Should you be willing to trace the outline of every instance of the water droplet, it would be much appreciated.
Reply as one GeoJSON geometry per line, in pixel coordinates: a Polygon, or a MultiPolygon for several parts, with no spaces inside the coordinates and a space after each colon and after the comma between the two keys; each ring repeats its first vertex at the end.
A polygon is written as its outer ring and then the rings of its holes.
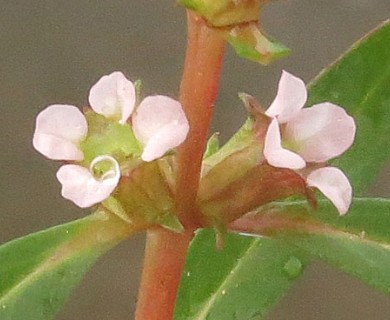
{"type": "Polygon", "coordinates": [[[302,263],[297,257],[293,256],[289,258],[289,259],[286,263],[283,268],[283,270],[287,275],[287,276],[291,278],[295,278],[299,276],[301,274],[303,266],[302,267],[302,263]]]}
{"type": "Polygon", "coordinates": [[[226,294],[226,290],[222,290],[222,295],[225,295],[226,294]]]}
{"type": "Polygon", "coordinates": [[[263,315],[264,311],[256,311],[258,312],[254,312],[250,317],[250,320],[258,320],[263,319],[263,315]]]}

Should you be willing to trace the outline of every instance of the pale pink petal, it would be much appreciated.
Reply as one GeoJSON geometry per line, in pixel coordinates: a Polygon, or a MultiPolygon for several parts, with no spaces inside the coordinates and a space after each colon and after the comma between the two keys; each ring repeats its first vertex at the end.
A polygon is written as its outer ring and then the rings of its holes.
{"type": "Polygon", "coordinates": [[[189,124],[181,105],[178,101],[165,96],[150,96],[143,100],[137,109],[133,117],[132,121],[134,133],[137,138],[144,146],[144,151],[141,158],[145,161],[151,161],[164,155],[167,151],[180,145],[185,139],[189,130],[189,124]]]}
{"type": "Polygon", "coordinates": [[[145,146],[143,152],[141,156],[142,160],[147,162],[152,161],[163,156],[167,151],[173,148],[185,140],[186,134],[188,130],[184,125],[175,127],[169,125],[162,128],[154,135],[150,138],[148,142],[145,146]],[[179,133],[182,138],[181,141],[178,141],[177,133],[179,133]]]}
{"type": "Polygon", "coordinates": [[[294,151],[298,152],[307,162],[324,162],[338,156],[347,150],[352,144],[354,140],[356,130],[356,126],[353,118],[346,113],[344,109],[331,103],[325,102],[314,106],[310,108],[306,108],[300,111],[298,116],[289,121],[286,125],[284,136],[288,141],[293,141],[295,147],[294,151]]]}
{"type": "Polygon", "coordinates": [[[307,182],[308,186],[318,188],[335,206],[341,215],[345,214],[348,210],[352,200],[352,187],[348,179],[345,175],[340,169],[332,167],[326,167],[315,170],[309,174],[307,178],[307,182]]]}
{"type": "Polygon", "coordinates": [[[130,81],[120,72],[114,72],[109,75],[106,75],[99,79],[97,83],[90,89],[89,100],[90,105],[95,112],[103,115],[108,118],[113,118],[118,120],[121,124],[125,123],[132,113],[134,109],[136,100],[136,96],[134,84],[130,81]]]}
{"type": "Polygon", "coordinates": [[[78,145],[86,137],[88,129],[87,121],[82,113],[77,107],[69,105],[51,105],[39,113],[36,119],[36,125],[33,140],[33,145],[35,149],[47,157],[54,160],[70,160],[79,161],[83,159],[83,154],[78,145]]]}
{"type": "Polygon", "coordinates": [[[305,85],[303,81],[287,72],[283,70],[281,78],[279,82],[278,91],[276,96],[270,107],[266,110],[266,115],[270,117],[277,117],[280,124],[288,121],[296,115],[303,107],[306,102],[307,98],[307,93],[305,85]]]}
{"type": "Polygon", "coordinates": [[[61,193],[63,197],[71,201],[81,208],[85,208],[101,202],[109,197],[116,187],[119,181],[120,174],[113,174],[108,177],[97,180],[87,168],[71,164],[69,165],[65,165],[60,168],[57,173],[57,178],[62,185],[62,189],[61,193]]]}
{"type": "Polygon", "coordinates": [[[296,169],[300,169],[304,168],[306,164],[304,160],[297,154],[288,150],[283,148],[281,144],[281,137],[279,125],[278,121],[274,118],[268,128],[265,139],[264,148],[263,152],[266,159],[269,164],[275,167],[283,168],[296,169]]]}

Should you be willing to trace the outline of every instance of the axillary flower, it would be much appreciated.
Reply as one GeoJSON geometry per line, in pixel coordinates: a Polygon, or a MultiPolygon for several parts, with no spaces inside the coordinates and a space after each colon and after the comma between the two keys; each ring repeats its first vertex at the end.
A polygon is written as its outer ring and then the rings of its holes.
{"type": "Polygon", "coordinates": [[[352,195],[352,188],[347,177],[340,169],[327,166],[326,162],[342,154],[352,145],[355,136],[356,126],[353,118],[348,115],[343,108],[329,102],[320,103],[308,108],[303,108],[307,99],[307,91],[303,81],[283,70],[278,89],[277,96],[265,113],[271,120],[265,136],[263,154],[268,163],[275,167],[297,170],[306,180],[307,185],[318,189],[332,202],[341,214],[345,214],[350,206],[352,195]]]}
{"type": "MultiPolygon", "coordinates": [[[[38,114],[33,140],[34,148],[49,159],[80,163],[69,163],[60,167],[57,173],[57,178],[62,186],[62,196],[82,208],[89,207],[105,200],[113,193],[119,182],[121,175],[121,168],[115,153],[98,155],[86,164],[83,143],[88,137],[88,121],[82,112],[76,107],[71,105],[56,104],[49,106],[38,114]]],[[[142,150],[141,154],[125,154],[129,158],[140,158],[144,161],[152,161],[162,156],[168,151],[180,145],[186,138],[189,128],[188,122],[179,102],[166,96],[150,96],[146,98],[137,106],[137,98],[135,86],[120,72],[115,72],[101,78],[91,89],[89,95],[89,104],[94,112],[103,116],[111,123],[117,123],[134,133],[142,150]]]]}

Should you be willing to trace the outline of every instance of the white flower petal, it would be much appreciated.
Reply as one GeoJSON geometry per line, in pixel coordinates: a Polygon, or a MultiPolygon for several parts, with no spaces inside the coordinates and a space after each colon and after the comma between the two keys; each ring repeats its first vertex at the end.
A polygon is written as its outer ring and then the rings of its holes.
{"type": "Polygon", "coordinates": [[[145,161],[151,161],[164,155],[167,151],[180,145],[185,139],[189,130],[189,124],[181,105],[178,101],[165,96],[150,96],[143,100],[137,109],[133,117],[132,121],[134,133],[136,137],[144,146],[144,151],[141,158],[145,161]]]}
{"type": "Polygon", "coordinates": [[[33,140],[33,145],[35,149],[47,157],[54,160],[70,160],[79,161],[83,159],[83,154],[77,145],[86,137],[88,129],[87,122],[83,114],[77,107],[69,105],[51,105],[39,113],[36,119],[36,125],[33,140]]]}
{"type": "Polygon", "coordinates": [[[345,175],[340,169],[332,167],[326,167],[315,170],[308,175],[307,179],[307,183],[309,186],[318,188],[335,206],[341,215],[345,214],[348,210],[352,200],[352,187],[348,179],[345,175]]]}
{"type": "Polygon", "coordinates": [[[161,157],[169,150],[175,147],[184,141],[188,130],[189,129],[182,125],[181,126],[177,125],[175,129],[171,124],[160,129],[156,134],[151,137],[145,147],[141,156],[142,160],[149,162],[161,157]],[[178,134],[182,138],[178,141],[178,134]]]}
{"type": "Polygon", "coordinates": [[[69,165],[65,165],[60,168],[57,173],[57,178],[62,185],[62,189],[61,193],[63,197],[73,202],[78,206],[82,208],[90,207],[95,204],[99,203],[108,198],[115,189],[119,181],[120,175],[116,175],[100,180],[95,179],[95,178],[87,168],[71,164],[69,165]]]}
{"type": "Polygon", "coordinates": [[[356,130],[356,126],[353,118],[347,114],[343,108],[328,102],[313,106],[310,108],[305,108],[300,111],[298,116],[289,121],[286,126],[284,133],[284,137],[289,141],[293,141],[297,149],[294,149],[308,162],[324,162],[338,156],[347,150],[352,144],[354,140],[356,130]]]}
{"type": "Polygon", "coordinates": [[[90,89],[89,98],[89,102],[91,107],[96,113],[101,114],[108,118],[113,118],[118,119],[121,124],[125,123],[132,113],[134,109],[136,100],[136,94],[134,84],[130,81],[120,72],[114,72],[109,75],[106,75],[99,79],[97,83],[90,89]]]}
{"type": "Polygon", "coordinates": [[[296,169],[300,169],[304,168],[306,164],[303,158],[299,155],[293,152],[286,149],[282,148],[281,143],[281,137],[279,125],[278,121],[274,118],[268,128],[265,139],[263,152],[266,159],[269,164],[275,167],[283,168],[296,169]]]}
{"type": "Polygon", "coordinates": [[[281,78],[279,82],[277,95],[271,105],[267,110],[265,114],[270,117],[277,117],[280,124],[288,121],[296,115],[303,107],[306,102],[307,98],[307,93],[305,85],[303,81],[287,72],[283,70],[281,78]]]}

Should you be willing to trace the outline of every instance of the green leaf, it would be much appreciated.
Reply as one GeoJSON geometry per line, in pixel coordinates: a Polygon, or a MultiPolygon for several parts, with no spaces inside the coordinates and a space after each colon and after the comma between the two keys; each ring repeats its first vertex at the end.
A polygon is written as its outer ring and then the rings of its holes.
{"type": "Polygon", "coordinates": [[[194,319],[198,320],[207,319],[261,319],[285,293],[294,281],[301,273],[303,266],[307,264],[307,258],[292,247],[271,239],[247,237],[233,234],[226,235],[223,250],[216,250],[214,232],[209,230],[203,230],[197,234],[190,247],[182,277],[174,315],[174,320],[194,319]]]}
{"type": "Polygon", "coordinates": [[[325,101],[330,101],[344,107],[355,119],[357,123],[357,134],[355,142],[351,149],[343,156],[333,161],[334,165],[343,169],[350,179],[354,188],[355,194],[361,194],[365,187],[371,183],[380,169],[388,158],[390,154],[390,106],[390,52],[389,48],[390,38],[390,21],[387,21],[369,35],[353,46],[348,53],[322,73],[311,83],[309,91],[309,105],[325,101]]]}
{"type": "Polygon", "coordinates": [[[281,205],[277,210],[284,213],[270,213],[274,217],[283,218],[296,228],[288,230],[286,234],[281,234],[289,243],[297,246],[312,256],[320,259],[358,278],[373,287],[390,295],[390,274],[389,270],[390,262],[390,200],[378,199],[355,199],[353,205],[346,216],[340,217],[332,205],[325,201],[320,201],[318,210],[314,213],[302,202],[281,205]]]}
{"type": "Polygon", "coordinates": [[[223,250],[219,251],[215,250],[215,241],[212,231],[204,230],[198,234],[191,244],[181,281],[174,319],[178,320],[191,319],[263,319],[299,276],[307,265],[315,259],[320,259],[358,278],[374,288],[390,294],[390,232],[390,200],[366,199],[356,199],[347,216],[341,217],[328,201],[319,201],[319,209],[315,212],[304,202],[277,203],[266,207],[256,215],[251,215],[245,223],[236,222],[234,229],[268,236],[255,238],[231,233],[226,236],[223,250]]]}
{"type": "Polygon", "coordinates": [[[71,291],[78,283],[97,258],[127,236],[130,231],[130,227],[114,216],[101,211],[85,218],[17,239],[0,246],[0,319],[5,320],[30,319],[38,320],[51,319],[65,302],[71,291]]]}

